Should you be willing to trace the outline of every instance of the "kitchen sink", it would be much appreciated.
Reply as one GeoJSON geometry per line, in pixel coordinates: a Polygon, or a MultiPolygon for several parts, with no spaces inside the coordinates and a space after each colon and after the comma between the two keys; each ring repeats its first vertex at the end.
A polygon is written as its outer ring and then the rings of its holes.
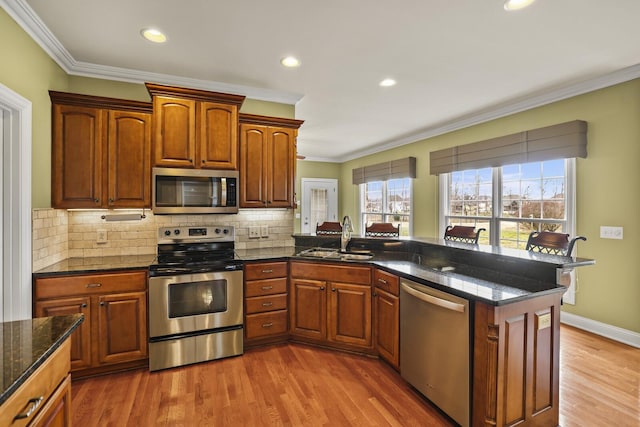
{"type": "Polygon", "coordinates": [[[359,260],[363,261],[371,259],[374,255],[368,251],[358,251],[350,252],[352,251],[343,252],[338,249],[332,248],[325,248],[317,247],[305,250],[298,253],[297,256],[341,260],[359,260]]]}

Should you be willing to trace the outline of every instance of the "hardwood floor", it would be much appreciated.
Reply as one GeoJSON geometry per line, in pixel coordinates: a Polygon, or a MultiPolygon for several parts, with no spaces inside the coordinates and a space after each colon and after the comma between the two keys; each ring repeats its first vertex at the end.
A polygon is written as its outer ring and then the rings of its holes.
{"type": "MultiPolygon", "coordinates": [[[[421,397],[390,367],[376,359],[293,344],[250,350],[242,356],[152,373],[140,370],[76,381],[72,384],[73,426],[79,426],[300,426],[450,426],[455,425],[421,397]]],[[[560,424],[564,427],[609,426],[640,426],[640,350],[562,325],[561,338],[560,424]]]]}

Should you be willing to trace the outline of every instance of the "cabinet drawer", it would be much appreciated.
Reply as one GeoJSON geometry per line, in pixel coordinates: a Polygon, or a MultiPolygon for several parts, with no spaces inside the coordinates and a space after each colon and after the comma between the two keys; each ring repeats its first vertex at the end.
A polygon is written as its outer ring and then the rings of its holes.
{"type": "Polygon", "coordinates": [[[69,351],[70,341],[67,339],[26,381],[9,398],[0,408],[0,426],[7,426],[18,427],[28,425],[45,405],[50,397],[61,382],[67,377],[70,367],[70,362],[69,351]],[[38,406],[29,417],[20,419],[14,421],[15,416],[24,412],[36,405],[30,402],[31,399],[40,399],[38,406]]]}
{"type": "Polygon", "coordinates": [[[248,281],[247,280],[245,290],[245,297],[251,297],[260,296],[278,294],[287,292],[287,277],[271,279],[264,280],[248,281]]]}
{"type": "Polygon", "coordinates": [[[373,283],[376,287],[384,290],[396,296],[400,295],[399,294],[399,277],[390,273],[386,272],[382,270],[374,269],[374,278],[373,283]]]}
{"type": "Polygon", "coordinates": [[[367,285],[371,284],[371,267],[362,267],[350,265],[337,264],[315,263],[293,262],[291,265],[291,277],[316,280],[323,280],[333,282],[341,282],[367,285]]]}
{"type": "Polygon", "coordinates": [[[287,326],[288,314],[288,310],[281,310],[272,312],[248,315],[246,317],[245,330],[246,338],[250,339],[274,335],[278,335],[286,333],[288,329],[287,326]]]}
{"type": "Polygon", "coordinates": [[[77,295],[93,295],[117,292],[140,291],[146,291],[146,271],[129,272],[87,275],[80,275],[60,276],[36,279],[34,294],[36,300],[72,296],[77,295]]]}
{"type": "Polygon", "coordinates": [[[259,297],[247,298],[246,301],[246,314],[250,314],[286,309],[287,307],[287,294],[280,294],[276,295],[271,295],[259,297]]]}
{"type": "Polygon", "coordinates": [[[273,263],[245,264],[245,280],[254,280],[274,278],[287,276],[287,262],[275,262],[273,263]]]}

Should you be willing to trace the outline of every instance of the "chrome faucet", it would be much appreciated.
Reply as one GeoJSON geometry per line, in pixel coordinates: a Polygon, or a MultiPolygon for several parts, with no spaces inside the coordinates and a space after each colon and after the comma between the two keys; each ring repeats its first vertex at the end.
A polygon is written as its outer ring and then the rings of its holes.
{"type": "Polygon", "coordinates": [[[343,219],[342,227],[341,242],[341,251],[346,252],[349,243],[351,238],[351,233],[353,232],[353,228],[351,219],[347,214],[343,219]]]}

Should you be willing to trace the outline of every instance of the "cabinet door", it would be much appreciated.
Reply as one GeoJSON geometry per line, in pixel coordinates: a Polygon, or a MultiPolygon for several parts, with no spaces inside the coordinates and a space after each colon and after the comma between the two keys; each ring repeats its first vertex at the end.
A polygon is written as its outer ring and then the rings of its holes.
{"type": "Polygon", "coordinates": [[[329,297],[329,340],[368,348],[372,346],[371,291],[371,286],[342,283],[330,282],[326,285],[330,288],[329,297]]]}
{"type": "Polygon", "coordinates": [[[195,163],[196,131],[196,101],[193,100],[159,96],[153,96],[154,120],[154,166],[183,167],[194,167],[195,163]]]}
{"type": "Polygon", "coordinates": [[[297,129],[279,128],[270,127],[268,132],[269,150],[268,160],[269,164],[267,171],[267,182],[268,207],[292,207],[294,198],[294,188],[296,157],[296,139],[297,129]]]}
{"type": "Polygon", "coordinates": [[[245,124],[240,124],[240,199],[239,206],[242,208],[259,208],[266,207],[268,199],[266,182],[267,178],[267,136],[268,126],[245,124]]]}
{"type": "Polygon", "coordinates": [[[375,309],[375,332],[377,348],[380,356],[386,360],[397,369],[399,365],[399,298],[387,292],[380,290],[376,290],[376,294],[374,299],[375,309]]]}
{"type": "Polygon", "coordinates": [[[326,283],[323,281],[313,280],[291,279],[290,306],[290,312],[291,320],[290,325],[292,336],[308,337],[322,340],[326,339],[326,283]]]}
{"type": "Polygon", "coordinates": [[[100,364],[106,364],[141,359],[147,356],[146,300],[146,292],[134,292],[129,293],[106,295],[98,297],[98,360],[100,364]]]}
{"type": "Polygon", "coordinates": [[[151,114],[145,113],[109,110],[108,141],[108,207],[114,208],[125,207],[150,207],[150,193],[151,189],[150,176],[151,114]]]}
{"type": "Polygon", "coordinates": [[[221,169],[238,170],[238,165],[237,159],[238,151],[238,142],[237,129],[238,115],[236,106],[222,104],[210,102],[200,102],[199,104],[197,120],[198,124],[197,146],[199,151],[198,156],[199,160],[197,168],[221,169]]]}
{"type": "Polygon", "coordinates": [[[70,427],[72,419],[71,412],[71,376],[67,375],[65,379],[47,401],[45,405],[30,425],[30,427],[70,427]]]}
{"type": "Polygon", "coordinates": [[[35,307],[35,317],[44,317],[82,313],[85,319],[71,335],[71,369],[74,370],[85,368],[91,366],[91,323],[90,297],[79,297],[75,298],[64,298],[36,302],[35,307]]]}
{"type": "Polygon", "coordinates": [[[102,193],[103,147],[106,136],[105,119],[106,112],[100,109],[75,106],[54,104],[53,109],[52,174],[52,207],[57,208],[93,208],[100,207],[102,203],[102,193]]]}

